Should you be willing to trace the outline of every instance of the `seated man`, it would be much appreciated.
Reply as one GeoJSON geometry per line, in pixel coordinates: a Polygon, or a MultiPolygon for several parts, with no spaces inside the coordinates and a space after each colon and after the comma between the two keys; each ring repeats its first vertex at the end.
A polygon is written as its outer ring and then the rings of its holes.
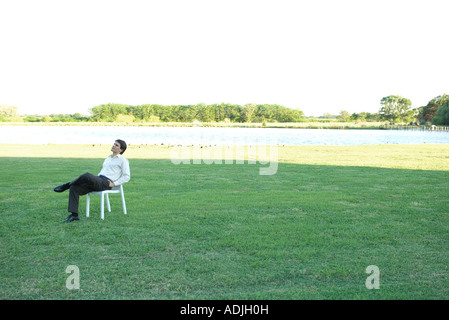
{"type": "Polygon", "coordinates": [[[127,147],[125,141],[117,139],[114,143],[111,149],[112,153],[109,157],[105,159],[102,169],[98,176],[88,173],[82,175],[72,181],[54,188],[54,192],[62,192],[70,188],[68,210],[71,214],[67,219],[62,221],[67,223],[75,220],[79,220],[78,214],[79,202],[79,196],[84,195],[92,191],[97,191],[110,190],[112,187],[120,185],[129,181],[130,179],[130,174],[129,161],[122,156],[127,147]]]}

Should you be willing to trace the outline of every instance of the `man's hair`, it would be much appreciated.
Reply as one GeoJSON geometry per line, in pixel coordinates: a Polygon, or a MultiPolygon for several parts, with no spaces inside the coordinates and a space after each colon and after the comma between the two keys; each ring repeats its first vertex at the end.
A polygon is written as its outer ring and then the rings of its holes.
{"type": "Polygon", "coordinates": [[[119,153],[122,154],[123,154],[127,148],[127,145],[125,141],[118,139],[114,141],[118,142],[120,145],[120,149],[123,151],[119,153]]]}

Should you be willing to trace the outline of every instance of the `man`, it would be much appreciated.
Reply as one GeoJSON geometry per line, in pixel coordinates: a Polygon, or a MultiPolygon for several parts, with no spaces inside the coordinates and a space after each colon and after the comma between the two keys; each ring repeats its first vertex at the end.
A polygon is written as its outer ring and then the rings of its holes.
{"type": "Polygon", "coordinates": [[[88,173],[82,175],[72,181],[54,188],[54,192],[62,192],[70,188],[68,210],[71,214],[63,222],[68,223],[79,219],[78,215],[79,201],[79,196],[84,195],[92,191],[98,191],[109,190],[113,187],[126,183],[130,180],[130,174],[129,161],[122,156],[127,147],[125,141],[117,139],[114,143],[111,149],[112,153],[109,157],[104,160],[103,166],[98,176],[88,173]]]}

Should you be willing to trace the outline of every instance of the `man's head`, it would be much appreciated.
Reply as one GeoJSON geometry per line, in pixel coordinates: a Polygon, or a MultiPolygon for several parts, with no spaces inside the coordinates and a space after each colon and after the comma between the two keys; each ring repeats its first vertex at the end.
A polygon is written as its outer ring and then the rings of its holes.
{"type": "Polygon", "coordinates": [[[113,149],[117,147],[121,150],[118,150],[120,154],[123,154],[127,148],[127,145],[125,141],[118,139],[116,139],[114,144],[112,148],[113,153],[115,150],[113,149]]]}

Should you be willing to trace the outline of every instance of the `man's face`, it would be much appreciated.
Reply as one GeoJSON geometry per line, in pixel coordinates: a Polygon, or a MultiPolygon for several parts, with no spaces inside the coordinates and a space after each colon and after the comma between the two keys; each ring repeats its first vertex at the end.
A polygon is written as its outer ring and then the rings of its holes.
{"type": "Polygon", "coordinates": [[[114,153],[121,153],[122,151],[121,147],[120,149],[120,144],[118,142],[114,142],[113,147],[112,145],[111,151],[114,153]]]}

